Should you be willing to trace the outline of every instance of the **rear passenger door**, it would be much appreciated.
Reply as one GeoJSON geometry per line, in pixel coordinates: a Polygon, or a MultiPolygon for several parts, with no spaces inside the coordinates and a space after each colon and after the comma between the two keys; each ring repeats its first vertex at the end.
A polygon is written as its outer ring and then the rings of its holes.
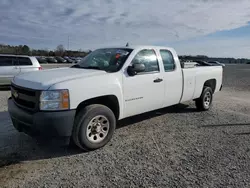
{"type": "Polygon", "coordinates": [[[8,56],[0,56],[0,84],[9,84],[13,77],[19,74],[20,72],[20,70],[17,61],[16,57],[8,56]]]}
{"type": "Polygon", "coordinates": [[[33,71],[33,69],[35,69],[33,66],[32,62],[31,62],[30,58],[26,57],[18,57],[18,63],[22,74],[23,73],[33,71]]]}
{"type": "Polygon", "coordinates": [[[182,70],[180,66],[180,64],[176,64],[172,52],[166,49],[160,49],[159,52],[162,62],[164,66],[164,71],[163,75],[164,83],[164,100],[163,102],[164,106],[170,106],[179,103],[182,95],[182,70]]]}

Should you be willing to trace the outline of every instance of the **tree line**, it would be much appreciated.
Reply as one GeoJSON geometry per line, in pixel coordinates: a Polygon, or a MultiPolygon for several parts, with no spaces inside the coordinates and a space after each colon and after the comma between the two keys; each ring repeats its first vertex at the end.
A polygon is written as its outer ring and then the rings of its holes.
{"type": "Polygon", "coordinates": [[[87,55],[87,54],[91,52],[89,49],[89,51],[77,50],[66,50],[62,44],[58,45],[55,50],[41,49],[32,49],[27,45],[21,45],[15,46],[0,44],[0,54],[10,54],[21,55],[40,56],[62,56],[79,57],[83,57],[87,55]]]}
{"type": "Polygon", "coordinates": [[[180,58],[178,59],[180,59],[184,61],[191,60],[195,61],[196,60],[209,61],[217,61],[221,63],[228,64],[243,64],[250,63],[250,59],[242,58],[231,58],[223,57],[225,58],[210,57],[203,55],[191,56],[193,55],[182,55],[178,57],[180,58]]]}
{"type": "MultiPolygon", "coordinates": [[[[72,51],[74,50],[66,50],[62,44],[58,45],[55,50],[41,49],[31,49],[29,46],[25,45],[21,45],[15,46],[0,44],[0,54],[12,54],[21,55],[42,56],[62,56],[79,57],[83,57],[92,51],[86,51],[78,50],[72,51]]],[[[191,56],[193,55],[182,55],[178,57],[182,60],[193,60],[214,61],[218,61],[222,63],[229,64],[241,64],[250,63],[250,59],[242,58],[222,58],[210,57],[203,55],[191,56]]]]}

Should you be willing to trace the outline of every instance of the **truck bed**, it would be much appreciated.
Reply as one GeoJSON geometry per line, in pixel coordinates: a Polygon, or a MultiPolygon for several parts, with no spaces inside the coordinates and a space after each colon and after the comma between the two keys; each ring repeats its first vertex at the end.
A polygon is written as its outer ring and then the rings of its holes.
{"type": "Polygon", "coordinates": [[[184,68],[182,69],[183,79],[183,92],[182,97],[180,102],[184,102],[190,100],[195,99],[200,97],[203,87],[204,83],[208,80],[213,80],[217,83],[214,89],[214,92],[218,92],[220,89],[222,82],[222,67],[220,66],[199,66],[201,67],[184,68]]]}

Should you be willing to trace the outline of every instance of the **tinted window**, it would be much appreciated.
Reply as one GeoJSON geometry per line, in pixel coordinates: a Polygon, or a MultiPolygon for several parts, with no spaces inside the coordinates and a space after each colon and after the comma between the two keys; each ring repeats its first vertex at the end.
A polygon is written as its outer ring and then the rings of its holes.
{"type": "Polygon", "coordinates": [[[145,65],[145,71],[143,72],[153,72],[157,71],[157,72],[159,71],[159,67],[157,58],[155,53],[154,50],[149,49],[145,49],[145,50],[140,51],[134,58],[132,61],[132,64],[137,63],[144,63],[145,65]]]}
{"type": "Polygon", "coordinates": [[[32,63],[29,58],[23,57],[18,57],[19,65],[21,66],[25,66],[32,65],[32,63]]]}
{"type": "Polygon", "coordinates": [[[7,57],[3,56],[0,56],[0,66],[13,66],[13,57],[11,57],[5,56],[7,57]]]}
{"type": "Polygon", "coordinates": [[[175,64],[174,59],[170,51],[166,50],[160,50],[160,52],[164,66],[165,71],[173,71],[175,68],[175,64]]]}

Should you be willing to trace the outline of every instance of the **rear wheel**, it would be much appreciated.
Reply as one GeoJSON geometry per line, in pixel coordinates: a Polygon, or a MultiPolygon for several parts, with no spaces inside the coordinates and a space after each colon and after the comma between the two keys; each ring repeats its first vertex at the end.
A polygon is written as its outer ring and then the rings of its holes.
{"type": "Polygon", "coordinates": [[[107,144],[110,140],[111,139],[116,127],[116,119],[113,112],[107,107],[103,105],[93,104],[95,105],[90,105],[81,110],[76,116],[74,128],[72,136],[75,144],[79,147],[84,150],[92,150],[100,148],[107,144]]]}
{"type": "Polygon", "coordinates": [[[195,101],[197,109],[201,111],[205,111],[209,110],[212,104],[213,97],[213,93],[211,88],[209,87],[204,87],[203,91],[200,97],[201,98],[199,98],[195,101]]]}

